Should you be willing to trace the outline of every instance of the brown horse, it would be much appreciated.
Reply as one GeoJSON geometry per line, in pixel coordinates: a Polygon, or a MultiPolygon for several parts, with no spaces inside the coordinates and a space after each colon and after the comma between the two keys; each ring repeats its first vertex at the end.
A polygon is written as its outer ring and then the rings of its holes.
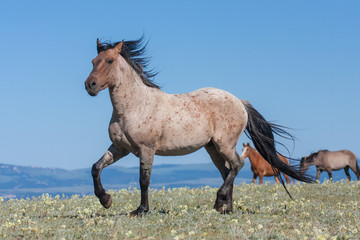
{"type": "Polygon", "coordinates": [[[360,171],[359,167],[357,163],[356,155],[352,152],[348,150],[332,151],[324,150],[320,150],[320,151],[313,153],[308,156],[301,159],[300,166],[300,170],[303,174],[307,171],[310,165],[315,165],[317,170],[316,181],[318,181],[322,171],[326,171],[328,174],[330,180],[332,180],[332,171],[344,169],[346,175],[348,180],[352,180],[349,173],[349,167],[355,173],[358,180],[360,176],[360,171]]]}
{"type": "Polygon", "coordinates": [[[140,159],[140,178],[141,200],[140,206],[129,214],[134,217],[149,210],[148,191],[154,155],[172,156],[190,154],[204,146],[222,176],[224,181],[217,194],[214,208],[218,211],[224,213],[232,211],[233,181],[244,164],[236,150],[237,141],[245,129],[261,155],[275,168],[301,181],[312,182],[311,178],[303,175],[297,170],[285,164],[278,158],[274,144],[274,133],[282,135],[286,133],[280,126],[267,122],[247,101],[241,100],[223,90],[212,88],[205,88],[182,94],[168,94],[164,92],[155,84],[150,79],[154,74],[146,70],[147,62],[143,55],[145,49],[142,45],[142,37],[140,40],[101,44],[97,39],[98,56],[92,61],[93,69],[85,82],[86,91],[92,96],[96,96],[101,90],[108,88],[113,108],[113,112],[109,127],[109,133],[112,144],[101,158],[92,167],[95,194],[105,208],[109,208],[112,203],[111,195],[107,194],[101,184],[100,175],[103,168],[110,165],[131,152],[140,159]]]}
{"type": "MultiPolygon", "coordinates": [[[[243,145],[244,149],[243,147],[242,153],[240,157],[244,160],[247,158],[249,158],[251,165],[251,169],[253,173],[253,176],[252,183],[255,183],[257,177],[259,176],[259,184],[263,184],[263,177],[274,176],[275,180],[275,181],[278,185],[280,182],[278,177],[271,165],[253,148],[252,148],[248,142],[245,146],[244,142],[243,145]]],[[[279,154],[278,155],[279,159],[286,164],[289,165],[289,161],[283,156],[279,154]]],[[[287,175],[283,173],[287,183],[288,184],[290,183],[290,179],[287,175]]],[[[294,178],[293,181],[294,183],[294,178]]]]}

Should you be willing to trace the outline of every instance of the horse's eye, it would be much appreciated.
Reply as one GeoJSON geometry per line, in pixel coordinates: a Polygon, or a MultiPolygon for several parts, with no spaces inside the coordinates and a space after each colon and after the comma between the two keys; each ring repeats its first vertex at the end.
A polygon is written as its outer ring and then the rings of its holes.
{"type": "Polygon", "coordinates": [[[109,64],[113,63],[114,60],[110,59],[111,60],[107,60],[108,65],[109,64]]]}

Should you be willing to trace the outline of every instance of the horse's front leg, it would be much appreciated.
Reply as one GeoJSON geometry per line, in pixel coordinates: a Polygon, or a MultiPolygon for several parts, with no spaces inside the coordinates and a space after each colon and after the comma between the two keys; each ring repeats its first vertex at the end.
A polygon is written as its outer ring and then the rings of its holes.
{"type": "Polygon", "coordinates": [[[261,173],[259,176],[259,184],[262,185],[263,183],[263,177],[264,177],[261,173]]]}
{"type": "Polygon", "coordinates": [[[316,181],[317,182],[318,182],[321,174],[321,170],[318,168],[317,167],[316,181]]]}
{"type": "Polygon", "coordinates": [[[108,166],[125,156],[130,152],[124,149],[119,150],[113,145],[111,145],[107,151],[105,153],[92,167],[92,174],[94,185],[94,189],[95,195],[99,198],[100,202],[103,206],[103,207],[108,208],[110,207],[112,203],[112,199],[110,194],[107,194],[102,186],[100,176],[102,169],[108,166]]]}
{"type": "Polygon", "coordinates": [[[256,183],[256,179],[258,175],[257,176],[254,172],[252,182],[254,185],[256,183]]]}
{"type": "Polygon", "coordinates": [[[135,210],[130,213],[130,216],[133,217],[140,215],[149,211],[148,193],[148,189],[150,184],[151,173],[153,164],[154,155],[154,151],[152,151],[148,149],[144,150],[143,149],[140,158],[140,181],[141,197],[141,202],[139,207],[135,210]]]}
{"type": "Polygon", "coordinates": [[[327,171],[329,178],[329,179],[332,183],[333,180],[332,178],[332,174],[331,170],[332,169],[328,170],[327,171]]]}

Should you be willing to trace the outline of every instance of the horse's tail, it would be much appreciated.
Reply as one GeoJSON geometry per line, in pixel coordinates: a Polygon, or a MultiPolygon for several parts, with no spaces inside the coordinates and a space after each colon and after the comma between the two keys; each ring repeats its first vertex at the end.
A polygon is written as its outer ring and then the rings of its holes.
{"type": "MultiPolygon", "coordinates": [[[[277,155],[278,153],[275,148],[275,142],[273,133],[283,137],[293,139],[293,136],[284,130],[282,126],[267,122],[261,114],[257,110],[253,108],[251,104],[247,101],[242,100],[248,114],[248,121],[245,132],[247,136],[251,139],[254,144],[256,149],[271,166],[278,175],[282,172],[295,179],[301,181],[310,183],[314,181],[310,176],[302,174],[300,171],[289,165],[280,160],[280,159],[277,155]]],[[[284,187],[288,193],[283,180],[280,175],[280,180],[284,187]]]]}

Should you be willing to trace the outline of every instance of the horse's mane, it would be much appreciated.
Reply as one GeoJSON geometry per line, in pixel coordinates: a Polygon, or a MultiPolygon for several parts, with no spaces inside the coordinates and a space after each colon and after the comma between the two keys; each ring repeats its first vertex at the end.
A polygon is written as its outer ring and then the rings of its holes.
{"type": "Polygon", "coordinates": [[[306,161],[310,161],[309,162],[313,160],[313,158],[317,156],[320,152],[324,152],[329,150],[324,149],[322,150],[320,150],[316,152],[311,153],[306,160],[306,161]]]}
{"type": "MultiPolygon", "coordinates": [[[[152,70],[147,70],[149,62],[149,57],[145,57],[147,43],[144,44],[144,36],[141,36],[138,40],[124,41],[122,47],[120,54],[128,63],[140,77],[145,85],[150,86],[148,87],[156,88],[160,89],[161,88],[150,79],[159,73],[152,70]]],[[[105,42],[96,48],[98,53],[111,49],[117,46],[121,42],[115,42],[113,43],[109,42],[105,42]]]]}

